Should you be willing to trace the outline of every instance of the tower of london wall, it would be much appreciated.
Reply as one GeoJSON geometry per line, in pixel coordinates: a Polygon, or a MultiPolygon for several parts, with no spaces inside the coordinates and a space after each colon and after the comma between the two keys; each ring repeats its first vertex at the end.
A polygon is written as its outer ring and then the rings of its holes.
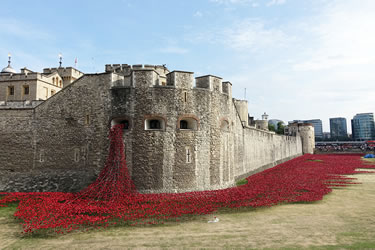
{"type": "Polygon", "coordinates": [[[164,66],[138,65],[106,65],[106,72],[102,74],[85,75],[43,103],[34,108],[21,110],[9,109],[0,109],[0,137],[1,145],[5,145],[0,154],[0,191],[78,191],[94,180],[104,164],[109,146],[108,133],[111,125],[119,123],[125,124],[123,139],[125,144],[126,161],[132,178],[138,190],[142,192],[180,192],[226,188],[234,185],[235,181],[250,174],[275,165],[281,162],[303,154],[303,143],[311,143],[298,133],[294,136],[285,136],[247,126],[247,102],[232,98],[232,84],[218,77],[210,75],[194,78],[193,72],[177,71],[169,72],[164,66]]]}

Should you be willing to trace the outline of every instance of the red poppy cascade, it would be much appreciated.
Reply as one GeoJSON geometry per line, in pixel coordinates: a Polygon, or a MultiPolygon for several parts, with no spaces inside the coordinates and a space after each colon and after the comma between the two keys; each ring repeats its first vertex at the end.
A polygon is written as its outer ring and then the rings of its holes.
{"type": "Polygon", "coordinates": [[[130,177],[126,164],[122,131],[122,125],[115,125],[110,132],[110,149],[106,163],[95,182],[83,190],[77,193],[40,192],[36,193],[0,193],[0,206],[4,206],[8,203],[19,202],[15,217],[20,218],[25,233],[31,233],[44,229],[50,230],[57,233],[66,233],[74,230],[106,227],[115,224],[135,225],[140,224],[160,224],[169,221],[178,221],[182,216],[210,214],[224,207],[230,208],[270,206],[287,202],[308,202],[321,200],[324,195],[332,191],[331,187],[354,184],[353,179],[342,175],[359,173],[367,171],[356,171],[356,168],[375,168],[375,166],[365,165],[360,159],[360,155],[304,155],[254,175],[247,178],[247,184],[237,187],[219,190],[171,194],[142,194],[138,193],[130,177]]]}

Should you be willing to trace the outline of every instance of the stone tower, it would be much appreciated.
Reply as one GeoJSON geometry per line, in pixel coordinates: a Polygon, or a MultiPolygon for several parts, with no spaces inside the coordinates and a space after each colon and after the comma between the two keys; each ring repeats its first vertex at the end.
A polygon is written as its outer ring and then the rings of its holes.
{"type": "Polygon", "coordinates": [[[313,154],[314,153],[315,143],[314,129],[313,124],[309,123],[299,123],[295,123],[289,124],[289,135],[298,135],[301,137],[302,143],[302,150],[304,154],[309,153],[309,154],[313,154]]]}

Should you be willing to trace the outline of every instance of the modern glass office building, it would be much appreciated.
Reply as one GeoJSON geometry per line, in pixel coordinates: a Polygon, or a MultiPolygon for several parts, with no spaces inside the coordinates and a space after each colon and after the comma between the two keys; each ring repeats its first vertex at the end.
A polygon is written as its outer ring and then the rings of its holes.
{"type": "Polygon", "coordinates": [[[343,139],[348,137],[347,130],[347,125],[346,118],[338,117],[340,118],[330,118],[330,133],[331,139],[335,140],[336,139],[343,139]]]}
{"type": "Polygon", "coordinates": [[[375,134],[374,117],[373,113],[360,113],[355,115],[351,121],[353,139],[356,140],[371,140],[375,139],[375,134]]]}
{"type": "Polygon", "coordinates": [[[288,122],[289,124],[294,122],[311,123],[313,126],[314,127],[315,139],[323,139],[323,133],[322,124],[322,120],[318,119],[313,119],[311,120],[293,120],[293,122],[288,122]]]}

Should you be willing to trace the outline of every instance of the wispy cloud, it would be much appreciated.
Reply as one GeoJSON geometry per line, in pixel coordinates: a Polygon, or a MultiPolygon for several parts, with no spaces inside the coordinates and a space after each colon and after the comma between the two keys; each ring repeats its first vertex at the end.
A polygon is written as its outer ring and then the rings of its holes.
{"type": "Polygon", "coordinates": [[[269,6],[277,5],[281,5],[286,3],[286,0],[272,0],[266,4],[266,6],[270,7],[269,6]]]}
{"type": "Polygon", "coordinates": [[[237,50],[249,50],[255,52],[261,49],[267,48],[271,48],[283,46],[293,40],[294,38],[289,36],[280,28],[266,28],[265,24],[262,20],[258,19],[250,19],[241,22],[237,24],[230,28],[228,28],[224,31],[225,37],[224,41],[228,46],[237,50]]]}
{"type": "Polygon", "coordinates": [[[212,2],[219,4],[227,4],[225,5],[232,4],[247,4],[253,2],[253,0],[209,0],[212,2]]]}
{"type": "Polygon", "coordinates": [[[254,19],[247,19],[229,24],[223,27],[213,27],[197,33],[191,33],[185,36],[185,39],[195,44],[204,43],[223,45],[227,48],[242,52],[244,51],[254,53],[259,52],[265,49],[270,50],[287,46],[295,40],[295,37],[289,35],[280,27],[273,26],[268,28],[263,19],[254,19]]]}
{"type": "Polygon", "coordinates": [[[195,17],[202,17],[203,15],[204,14],[200,11],[196,11],[193,15],[195,17]]]}
{"type": "Polygon", "coordinates": [[[375,10],[375,1],[362,1],[360,6],[356,2],[348,1],[336,2],[336,5],[329,5],[319,17],[317,20],[313,20],[310,29],[312,34],[316,40],[313,48],[304,52],[306,59],[294,65],[294,69],[307,71],[311,70],[332,69],[336,67],[355,65],[362,65],[371,63],[375,63],[375,33],[372,31],[375,26],[375,17],[373,14],[375,10]]]}

